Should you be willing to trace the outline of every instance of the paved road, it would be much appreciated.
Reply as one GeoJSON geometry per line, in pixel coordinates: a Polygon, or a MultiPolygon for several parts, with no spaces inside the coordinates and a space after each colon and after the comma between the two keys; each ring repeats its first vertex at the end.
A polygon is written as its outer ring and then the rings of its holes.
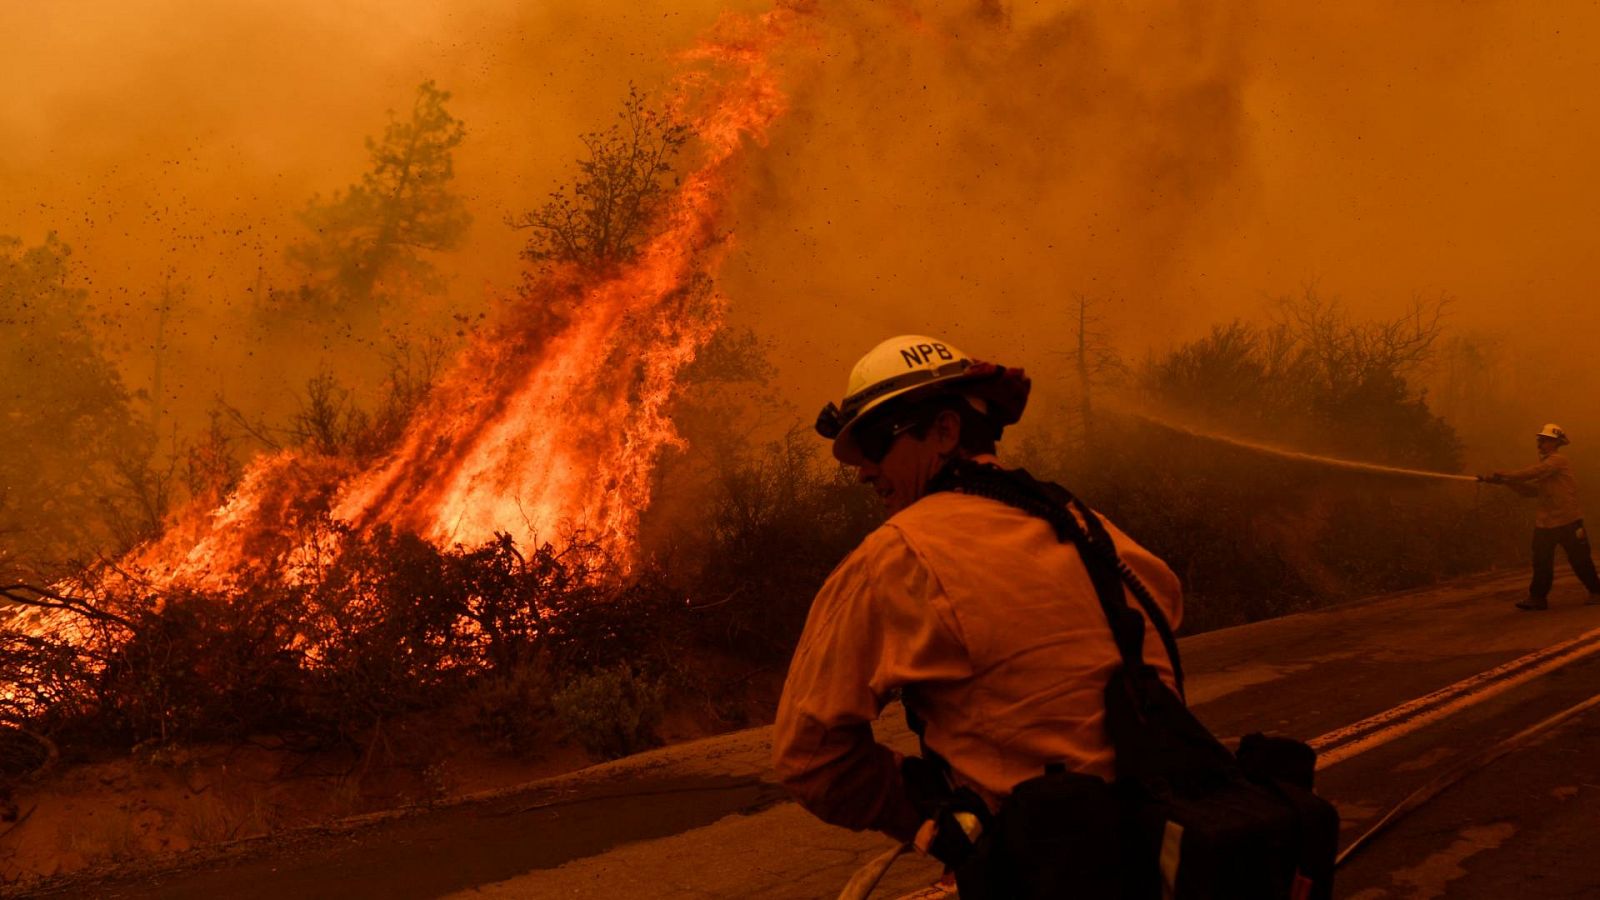
{"type": "MultiPolygon", "coordinates": [[[[766,771],[767,729],[757,729],[669,748],[494,797],[352,829],[301,835],[178,872],[146,874],[92,886],[95,896],[161,897],[750,898],[830,898],[856,868],[887,847],[886,839],[828,828],[783,800],[766,771]]],[[[1549,613],[1522,613],[1510,606],[1524,589],[1521,572],[1364,601],[1183,640],[1192,703],[1203,720],[1224,737],[1264,729],[1311,739],[1600,627],[1600,608],[1584,608],[1576,589],[1558,590],[1549,613]]],[[[1355,900],[1390,898],[1600,897],[1600,871],[1590,847],[1600,821],[1600,718],[1583,714],[1483,768],[1387,831],[1341,871],[1339,896],[1355,900]]],[[[1483,748],[1600,691],[1600,653],[1576,660],[1502,692],[1472,693],[1457,701],[1461,710],[1415,729],[1403,718],[1364,743],[1364,751],[1321,771],[1319,787],[1342,811],[1348,841],[1407,794],[1483,748]]],[[[897,863],[877,896],[893,898],[923,889],[939,874],[927,861],[910,857],[897,863]]],[[[913,742],[893,715],[879,735],[909,750],[913,742]]]]}

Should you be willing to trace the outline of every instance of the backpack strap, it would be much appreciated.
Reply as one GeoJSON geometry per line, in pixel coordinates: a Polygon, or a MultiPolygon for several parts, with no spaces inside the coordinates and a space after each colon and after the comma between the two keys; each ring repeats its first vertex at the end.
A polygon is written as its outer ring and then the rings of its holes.
{"type": "MultiPolygon", "coordinates": [[[[1111,538],[1098,514],[1074,497],[1073,502],[1088,526],[1090,553],[1100,556],[1105,568],[1111,568],[1119,577],[1121,584],[1102,592],[1097,586],[1097,593],[1102,593],[1102,606],[1106,606],[1107,594],[1124,610],[1129,609],[1120,587],[1126,585],[1156,630],[1166,652],[1173,671],[1175,684],[1180,698],[1185,696],[1184,675],[1176,640],[1169,621],[1146,586],[1119,555],[1111,538]]],[[[1142,639],[1139,660],[1142,665],[1142,639]]]]}

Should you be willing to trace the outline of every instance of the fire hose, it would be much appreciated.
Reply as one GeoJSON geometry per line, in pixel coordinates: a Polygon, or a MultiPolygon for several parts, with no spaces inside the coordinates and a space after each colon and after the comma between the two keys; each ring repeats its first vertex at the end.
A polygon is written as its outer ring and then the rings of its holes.
{"type": "Polygon", "coordinates": [[[1600,705],[1600,694],[1596,694],[1553,715],[1461,761],[1406,797],[1387,812],[1382,818],[1343,849],[1336,859],[1335,866],[1340,867],[1374,838],[1405,816],[1467,777],[1526,744],[1535,738],[1583,712],[1600,705]]]}
{"type": "Polygon", "coordinates": [[[894,862],[911,848],[911,843],[901,843],[874,858],[854,874],[846,884],[840,894],[838,900],[865,900],[877,886],[894,862]]]}
{"type": "Polygon", "coordinates": [[[1167,430],[1191,437],[1215,442],[1241,449],[1331,468],[1408,478],[1444,480],[1476,483],[1484,480],[1475,476],[1400,467],[1320,455],[1263,442],[1202,430],[1140,412],[1128,411],[1128,415],[1167,430]]]}

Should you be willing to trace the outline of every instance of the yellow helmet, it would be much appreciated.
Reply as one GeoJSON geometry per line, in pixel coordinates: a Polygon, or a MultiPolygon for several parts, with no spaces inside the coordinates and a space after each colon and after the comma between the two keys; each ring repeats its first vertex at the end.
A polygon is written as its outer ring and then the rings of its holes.
{"type": "Polygon", "coordinates": [[[882,342],[859,359],[851,371],[842,403],[828,403],[817,417],[816,429],[821,436],[833,440],[833,455],[844,463],[859,464],[862,458],[852,433],[855,426],[869,413],[891,401],[926,395],[940,389],[966,397],[977,411],[987,416],[999,430],[1019,420],[1025,407],[1030,383],[1023,371],[975,360],[949,343],[923,335],[902,335],[882,342]]]}

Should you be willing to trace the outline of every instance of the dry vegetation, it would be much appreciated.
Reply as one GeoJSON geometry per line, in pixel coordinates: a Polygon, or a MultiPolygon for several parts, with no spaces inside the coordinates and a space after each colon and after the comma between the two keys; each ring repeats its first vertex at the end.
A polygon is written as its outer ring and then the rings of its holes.
{"type": "MultiPolygon", "coordinates": [[[[49,609],[73,625],[69,633],[0,627],[0,725],[23,737],[1,779],[15,780],[38,768],[40,747],[76,763],[128,754],[180,754],[193,747],[263,744],[349,761],[354,783],[417,721],[444,723],[515,756],[534,757],[574,744],[596,759],[631,753],[660,740],[663,720],[676,711],[704,730],[748,725],[766,715],[817,585],[878,520],[876,499],[836,468],[808,429],[769,442],[774,422],[799,420],[771,395],[772,364],[754,332],[724,330],[690,370],[674,413],[689,449],[662,462],[642,560],[626,571],[581,532],[533,547],[503,537],[477,546],[441,547],[382,527],[360,533],[309,509],[291,546],[320,547],[320,565],[290,575],[286,559],[257,559],[237,590],[208,593],[145,580],[106,563],[157,532],[181,502],[213,503],[228,493],[251,449],[293,447],[358,464],[383,456],[429,391],[444,351],[440,336],[364,337],[388,373],[377,395],[362,397],[325,370],[311,374],[289,421],[273,423],[221,402],[206,427],[167,447],[98,346],[85,293],[69,287],[70,253],[53,238],[34,248],[0,240],[0,311],[8,328],[6,416],[26,438],[0,459],[0,563],[11,603],[49,609]]],[[[1457,490],[1375,481],[1232,451],[1103,410],[1120,390],[1239,434],[1290,442],[1374,461],[1453,471],[1461,443],[1415,386],[1440,334],[1440,304],[1422,304],[1392,321],[1360,322],[1310,293],[1265,324],[1234,322],[1136,367],[1121,363],[1079,299],[1078,392],[1062,410],[1034,409],[1030,419],[1068,424],[1007,450],[1040,475],[1064,481],[1175,566],[1190,595],[1189,631],[1271,616],[1352,595],[1414,586],[1514,558],[1522,549],[1522,518],[1512,509],[1457,490]]],[[[450,188],[450,152],[466,133],[431,82],[422,86],[413,110],[369,146],[374,168],[357,184],[305,210],[318,235],[294,249],[304,283],[263,292],[262,322],[284,333],[361,321],[436,281],[428,253],[450,248],[467,221],[450,188]]],[[[629,259],[669,185],[687,134],[631,93],[614,128],[587,135],[579,179],[515,225],[533,232],[525,257],[537,266],[605,270],[629,259]]],[[[422,755],[408,761],[421,778],[437,760],[422,755]]]]}
{"type": "MultiPolygon", "coordinates": [[[[824,458],[824,445],[804,430],[764,443],[727,427],[746,418],[729,397],[758,397],[768,372],[758,340],[730,332],[695,371],[679,409],[692,449],[665,462],[647,561],[625,573],[580,534],[538,547],[518,547],[508,536],[479,546],[440,548],[407,533],[352,531],[323,517],[307,519],[325,556],[310,580],[285,578],[263,559],[247,590],[226,596],[143,586],[92,568],[81,570],[71,593],[12,588],[14,602],[57,607],[89,637],[68,642],[12,630],[0,635],[0,679],[16,688],[0,709],[0,723],[52,738],[70,761],[133,751],[256,742],[349,759],[357,786],[374,754],[390,755],[403,723],[433,717],[511,755],[535,758],[575,744],[594,759],[629,754],[659,741],[662,718],[675,709],[708,731],[758,722],[769,706],[817,585],[877,520],[876,501],[824,458]]],[[[1521,511],[1462,489],[1373,480],[1232,450],[1103,411],[1094,423],[1095,442],[1032,440],[1019,461],[1068,483],[1175,566],[1189,591],[1188,632],[1290,612],[1340,598],[1419,585],[1516,558],[1524,536],[1521,511]]],[[[1459,453],[1451,431],[1409,387],[1399,366],[1351,357],[1364,374],[1333,371],[1312,345],[1284,351],[1307,338],[1234,324],[1149,362],[1133,375],[1148,394],[1249,435],[1302,440],[1376,461],[1449,469],[1459,453]],[[1293,410],[1290,435],[1267,428],[1293,410]]],[[[297,439],[366,447],[350,434],[333,442],[321,427],[300,427],[297,439]]],[[[436,760],[421,754],[407,763],[419,779],[436,760]]]]}

